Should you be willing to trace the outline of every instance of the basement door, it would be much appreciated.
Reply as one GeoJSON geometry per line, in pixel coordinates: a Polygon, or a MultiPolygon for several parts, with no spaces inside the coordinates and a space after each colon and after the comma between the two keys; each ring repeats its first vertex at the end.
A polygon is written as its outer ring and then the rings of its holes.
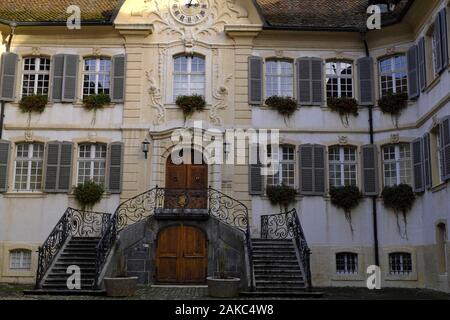
{"type": "Polygon", "coordinates": [[[156,268],[156,283],[185,284],[203,284],[206,282],[207,268],[207,242],[205,234],[199,229],[194,227],[183,225],[169,227],[160,232],[157,243],[156,268]]]}

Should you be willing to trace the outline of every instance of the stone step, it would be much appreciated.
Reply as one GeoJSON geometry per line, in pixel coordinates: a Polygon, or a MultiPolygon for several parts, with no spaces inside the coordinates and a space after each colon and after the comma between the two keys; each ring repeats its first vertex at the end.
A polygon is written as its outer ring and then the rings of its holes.
{"type": "Polygon", "coordinates": [[[324,296],[324,292],[311,292],[304,289],[300,290],[302,291],[278,292],[262,291],[246,292],[242,292],[241,291],[240,296],[247,297],[253,297],[274,298],[280,297],[287,298],[320,298],[324,296]]]}
{"type": "Polygon", "coordinates": [[[271,280],[256,280],[256,286],[259,287],[264,286],[262,287],[269,286],[291,287],[300,286],[304,286],[304,281],[295,281],[289,280],[291,281],[285,280],[275,280],[277,281],[271,280]]]}
{"type": "MultiPolygon", "coordinates": [[[[42,285],[42,289],[55,290],[65,290],[69,291],[67,287],[67,285],[55,284],[46,284],[46,283],[42,285]]],[[[92,284],[88,285],[81,284],[81,289],[92,290],[93,286],[92,284]]],[[[73,291],[75,291],[74,289],[73,291]]]]}
{"type": "Polygon", "coordinates": [[[270,268],[269,268],[265,266],[263,267],[259,266],[256,268],[255,266],[254,270],[255,274],[262,275],[280,275],[278,274],[295,275],[301,273],[301,269],[297,266],[293,267],[288,267],[278,266],[270,268]]]}
{"type": "MultiPolygon", "coordinates": [[[[55,284],[66,285],[68,277],[64,278],[61,277],[57,278],[47,278],[44,283],[45,284],[55,284]]],[[[84,280],[83,277],[80,280],[81,284],[84,285],[92,285],[94,281],[94,278],[84,278],[84,280]]]]}
{"type": "Polygon", "coordinates": [[[260,252],[295,252],[295,251],[294,247],[266,247],[260,246],[262,247],[253,247],[253,253],[260,252]]]}
{"type": "Polygon", "coordinates": [[[267,292],[292,292],[301,291],[306,289],[306,286],[302,285],[304,286],[258,286],[257,284],[256,289],[256,291],[267,292]]]}
{"type": "Polygon", "coordinates": [[[255,273],[255,277],[256,281],[300,281],[304,281],[303,277],[301,273],[293,274],[286,274],[272,275],[255,273]]]}
{"type": "Polygon", "coordinates": [[[259,239],[253,239],[252,242],[253,245],[287,245],[292,246],[293,244],[292,240],[287,240],[269,239],[265,240],[259,239]]]}
{"type": "MultiPolygon", "coordinates": [[[[70,276],[72,274],[68,274],[65,272],[55,272],[53,271],[48,274],[47,279],[53,278],[66,277],[66,278],[70,276]]],[[[81,269],[81,277],[84,278],[94,278],[95,276],[95,271],[89,272],[83,272],[81,269]]]]}
{"type": "Polygon", "coordinates": [[[59,256],[62,258],[94,258],[96,257],[96,253],[94,252],[75,252],[77,253],[69,252],[65,252],[65,251],[59,256]]]}
{"type": "Polygon", "coordinates": [[[90,289],[76,290],[68,290],[66,287],[65,289],[61,289],[57,290],[53,289],[43,289],[29,290],[25,290],[24,293],[26,295],[50,295],[67,296],[71,296],[75,295],[80,296],[102,296],[106,294],[105,290],[94,290],[90,289]]]}
{"type": "Polygon", "coordinates": [[[282,251],[278,252],[254,252],[253,255],[254,259],[265,258],[270,258],[277,259],[280,257],[287,257],[296,258],[296,253],[291,251],[282,251]]]}
{"type": "Polygon", "coordinates": [[[298,263],[296,256],[297,255],[281,255],[277,256],[267,255],[259,255],[253,258],[254,263],[255,262],[260,261],[274,261],[278,263],[283,263],[286,261],[292,261],[296,263],[298,263]]]}
{"type": "Polygon", "coordinates": [[[76,265],[80,267],[83,271],[83,267],[91,267],[95,268],[95,261],[62,261],[58,260],[55,264],[55,267],[59,268],[63,268],[68,269],[66,268],[72,265],[76,265]]]}
{"type": "MultiPolygon", "coordinates": [[[[80,266],[80,271],[83,273],[95,273],[96,269],[95,266],[87,265],[88,266],[84,265],[80,266]]],[[[60,266],[55,265],[51,270],[51,273],[63,273],[65,274],[67,270],[67,267],[59,265],[60,266]]],[[[70,266],[70,263],[69,265],[66,266],[70,266]]]]}

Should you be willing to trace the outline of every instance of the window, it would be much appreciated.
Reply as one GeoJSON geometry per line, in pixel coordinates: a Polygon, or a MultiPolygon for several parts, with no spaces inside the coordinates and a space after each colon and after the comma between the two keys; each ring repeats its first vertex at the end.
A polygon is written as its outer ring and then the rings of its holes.
{"type": "Polygon", "coordinates": [[[443,165],[442,158],[441,140],[440,131],[440,126],[435,126],[430,133],[430,154],[432,155],[430,159],[431,163],[431,171],[432,185],[435,186],[445,181],[442,180],[443,172],[442,163],[443,165]]]}
{"type": "MultiPolygon", "coordinates": [[[[295,146],[290,146],[284,145],[279,148],[281,151],[281,159],[279,159],[279,168],[273,168],[276,172],[272,175],[267,175],[267,185],[273,186],[276,185],[285,185],[295,187],[295,169],[296,165],[295,154],[295,146]]],[[[272,150],[271,145],[267,145],[268,154],[268,158],[278,159],[277,151],[274,150],[272,155],[272,150]]]]}
{"type": "Polygon", "coordinates": [[[391,93],[408,93],[407,84],[407,64],[405,55],[396,55],[391,57],[380,60],[379,64],[381,96],[385,96],[391,93]]]}
{"type": "Polygon", "coordinates": [[[393,275],[408,275],[412,273],[412,258],[410,253],[398,252],[394,253],[389,254],[389,266],[390,274],[393,275]]]}
{"type": "Polygon", "coordinates": [[[34,191],[41,190],[42,186],[43,161],[44,145],[39,143],[23,143],[17,145],[16,149],[15,172],[15,178],[14,189],[19,191],[34,191]]]}
{"type": "Polygon", "coordinates": [[[390,145],[383,147],[383,158],[384,180],[384,186],[392,186],[402,184],[412,184],[412,176],[411,169],[412,163],[409,144],[399,144],[397,145],[390,145]]]}
{"type": "Polygon", "coordinates": [[[49,58],[39,57],[25,57],[23,64],[22,89],[22,96],[28,96],[34,94],[38,94],[46,96],[49,94],[50,60],[49,58]]]}
{"type": "Polygon", "coordinates": [[[438,67],[438,54],[437,49],[438,51],[437,44],[437,34],[434,26],[433,24],[433,28],[431,38],[431,44],[432,60],[433,72],[433,76],[437,76],[439,72],[438,67]]]}
{"type": "Polygon", "coordinates": [[[357,274],[358,272],[358,254],[354,253],[344,252],[342,253],[337,253],[336,256],[336,270],[337,274],[357,274]]]}
{"type": "Polygon", "coordinates": [[[78,174],[78,183],[83,183],[87,181],[92,181],[98,184],[105,185],[106,158],[107,150],[106,145],[102,144],[83,144],[79,146],[78,174]]]}
{"type": "Polygon", "coordinates": [[[88,58],[84,60],[84,65],[83,88],[83,97],[96,94],[102,94],[110,95],[110,83],[111,61],[109,58],[88,58]]]}
{"type": "Polygon", "coordinates": [[[438,267],[439,273],[443,274],[447,272],[447,231],[446,224],[444,223],[439,223],[437,226],[436,234],[437,246],[437,253],[438,267]]]}
{"type": "Polygon", "coordinates": [[[330,175],[329,180],[331,187],[348,186],[357,186],[357,159],[356,148],[351,146],[347,147],[339,146],[329,147],[329,173],[330,175]]]}
{"type": "Polygon", "coordinates": [[[31,251],[29,250],[14,250],[10,251],[10,269],[17,269],[30,270],[31,268],[31,251]]]}
{"type": "Polygon", "coordinates": [[[293,89],[294,88],[293,81],[293,76],[294,70],[293,63],[289,61],[281,60],[267,60],[266,63],[266,96],[269,97],[273,96],[292,97],[294,96],[293,89]]]}
{"type": "Polygon", "coordinates": [[[205,85],[206,81],[205,76],[205,58],[198,56],[179,56],[174,59],[174,96],[175,100],[178,96],[185,95],[193,95],[195,94],[205,96],[205,85]]]}
{"type": "Polygon", "coordinates": [[[353,97],[353,69],[351,63],[335,61],[331,61],[326,63],[326,70],[327,98],[338,97],[353,97]]]}

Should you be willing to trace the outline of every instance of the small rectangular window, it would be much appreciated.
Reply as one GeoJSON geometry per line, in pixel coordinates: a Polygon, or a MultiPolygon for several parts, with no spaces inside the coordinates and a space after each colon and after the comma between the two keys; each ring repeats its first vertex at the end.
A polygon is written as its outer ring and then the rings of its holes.
{"type": "Polygon", "coordinates": [[[336,256],[336,270],[337,274],[357,274],[358,272],[358,254],[354,253],[337,253],[336,256]]]}
{"type": "Polygon", "coordinates": [[[389,266],[390,274],[393,275],[408,275],[412,273],[412,258],[410,253],[398,252],[394,253],[389,254],[389,266]]]}
{"type": "Polygon", "coordinates": [[[31,251],[27,250],[14,250],[10,252],[10,269],[17,269],[30,270],[31,268],[31,251]]]}

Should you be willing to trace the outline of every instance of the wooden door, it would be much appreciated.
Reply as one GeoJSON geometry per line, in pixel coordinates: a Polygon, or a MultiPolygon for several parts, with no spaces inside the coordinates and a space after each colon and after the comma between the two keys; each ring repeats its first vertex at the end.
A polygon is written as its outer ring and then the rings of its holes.
{"type": "Polygon", "coordinates": [[[156,269],[156,282],[161,283],[194,284],[200,284],[205,283],[207,272],[207,242],[204,233],[200,230],[194,227],[182,225],[164,229],[160,234],[158,238],[156,269]]]}

